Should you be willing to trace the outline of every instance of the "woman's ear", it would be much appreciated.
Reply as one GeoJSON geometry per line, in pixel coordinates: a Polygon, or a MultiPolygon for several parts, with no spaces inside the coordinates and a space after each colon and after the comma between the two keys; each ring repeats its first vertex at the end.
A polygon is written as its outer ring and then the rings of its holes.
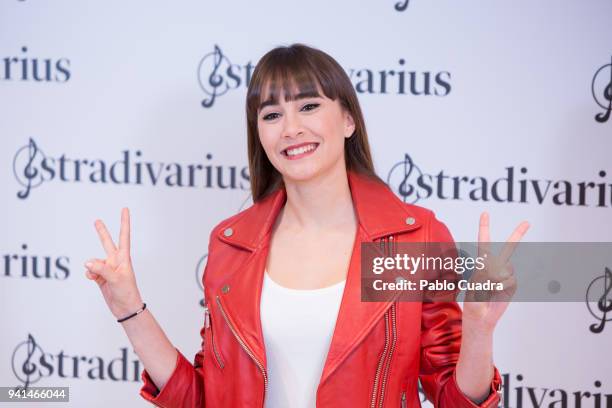
{"type": "Polygon", "coordinates": [[[344,112],[345,134],[345,138],[350,138],[353,134],[355,130],[355,124],[352,115],[347,111],[344,112]]]}

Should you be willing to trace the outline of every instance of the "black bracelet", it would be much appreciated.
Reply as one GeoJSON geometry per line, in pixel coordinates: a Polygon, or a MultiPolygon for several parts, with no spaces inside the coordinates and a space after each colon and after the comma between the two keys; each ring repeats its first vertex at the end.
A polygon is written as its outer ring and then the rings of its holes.
{"type": "Polygon", "coordinates": [[[131,318],[137,315],[142,312],[146,309],[146,303],[143,303],[143,305],[141,309],[130,315],[121,319],[118,319],[117,322],[122,322],[131,318]]]}

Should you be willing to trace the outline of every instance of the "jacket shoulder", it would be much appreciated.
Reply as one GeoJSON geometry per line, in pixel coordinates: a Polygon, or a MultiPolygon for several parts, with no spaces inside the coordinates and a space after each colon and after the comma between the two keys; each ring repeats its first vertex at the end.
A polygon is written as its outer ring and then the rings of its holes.
{"type": "Polygon", "coordinates": [[[423,220],[427,220],[435,216],[434,211],[430,209],[416,204],[406,203],[402,202],[404,209],[415,216],[420,218],[423,220]]]}
{"type": "Polygon", "coordinates": [[[446,224],[437,217],[435,211],[431,209],[418,205],[402,202],[405,209],[416,217],[419,217],[422,221],[422,223],[425,228],[425,232],[429,239],[433,241],[448,241],[453,239],[449,229],[446,224]]]}
{"type": "Polygon", "coordinates": [[[211,232],[211,238],[215,237],[220,232],[239,219],[248,214],[253,207],[253,203],[250,206],[242,210],[235,214],[220,221],[214,226],[211,232]]]}

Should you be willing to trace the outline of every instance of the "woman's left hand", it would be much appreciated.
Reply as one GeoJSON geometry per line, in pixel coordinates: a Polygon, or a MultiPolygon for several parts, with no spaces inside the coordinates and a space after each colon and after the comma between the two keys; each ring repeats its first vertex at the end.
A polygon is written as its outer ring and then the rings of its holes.
{"type": "Polygon", "coordinates": [[[490,246],[489,217],[488,213],[482,212],[480,218],[478,237],[478,257],[485,257],[485,269],[477,272],[472,276],[472,280],[480,281],[489,280],[502,283],[505,290],[497,292],[494,291],[483,296],[482,292],[470,292],[466,294],[466,300],[463,304],[463,325],[481,333],[492,333],[498,321],[507,308],[510,300],[516,291],[516,280],[510,258],[519,242],[529,228],[529,223],[525,221],[521,222],[512,233],[498,255],[491,254],[490,246]]]}

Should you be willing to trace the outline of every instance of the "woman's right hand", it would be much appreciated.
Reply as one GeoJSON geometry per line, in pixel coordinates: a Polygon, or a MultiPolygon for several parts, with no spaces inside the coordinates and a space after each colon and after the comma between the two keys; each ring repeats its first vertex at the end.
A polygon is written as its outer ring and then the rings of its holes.
{"type": "Polygon", "coordinates": [[[106,253],[106,259],[92,258],[85,263],[87,278],[96,282],[112,314],[118,319],[125,317],[139,310],[143,304],[136,282],[135,275],[132,267],[130,255],[130,225],[129,212],[128,208],[123,208],[121,215],[121,224],[118,249],[115,245],[104,223],[100,220],[95,220],[95,226],[102,245],[106,253]]]}

